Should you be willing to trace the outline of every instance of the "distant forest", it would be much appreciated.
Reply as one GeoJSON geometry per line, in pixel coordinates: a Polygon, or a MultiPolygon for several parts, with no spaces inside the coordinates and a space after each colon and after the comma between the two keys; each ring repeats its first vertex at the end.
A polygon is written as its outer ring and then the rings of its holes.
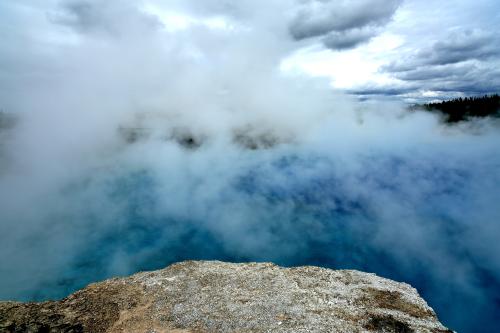
{"type": "Polygon", "coordinates": [[[436,103],[432,103],[421,105],[426,110],[432,112],[438,112],[443,114],[447,123],[454,123],[466,120],[472,117],[500,117],[500,97],[497,93],[493,95],[487,95],[480,97],[459,98],[447,101],[436,103]]]}

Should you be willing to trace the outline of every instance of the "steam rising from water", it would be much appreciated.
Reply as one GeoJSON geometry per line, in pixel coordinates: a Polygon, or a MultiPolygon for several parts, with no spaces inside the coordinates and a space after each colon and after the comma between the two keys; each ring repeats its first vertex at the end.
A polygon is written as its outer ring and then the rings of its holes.
{"type": "Polygon", "coordinates": [[[83,30],[84,20],[71,27],[76,42],[41,51],[39,45],[23,44],[26,52],[22,58],[3,58],[12,61],[16,80],[9,81],[10,93],[1,96],[6,107],[19,118],[13,129],[1,128],[0,163],[0,298],[5,299],[43,299],[63,296],[92,281],[145,269],[154,269],[182,259],[204,259],[273,261],[285,265],[313,264],[336,268],[356,268],[414,284],[447,324],[462,331],[491,331],[499,314],[500,248],[496,235],[500,234],[500,157],[498,124],[488,119],[446,128],[435,115],[405,111],[402,106],[382,103],[360,104],[330,90],[325,82],[280,72],[279,64],[295,44],[284,36],[287,30],[265,30],[278,24],[266,17],[245,17],[242,25],[228,29],[208,28],[202,23],[174,33],[160,27],[152,16],[123,5],[133,24],[121,26],[108,11],[89,6],[83,14],[110,24],[83,30]]]}

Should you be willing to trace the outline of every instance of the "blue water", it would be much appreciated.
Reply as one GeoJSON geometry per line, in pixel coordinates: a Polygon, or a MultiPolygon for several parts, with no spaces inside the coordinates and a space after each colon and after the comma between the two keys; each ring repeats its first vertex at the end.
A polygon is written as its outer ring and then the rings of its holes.
{"type": "MultiPolygon", "coordinates": [[[[17,297],[21,299],[40,300],[63,297],[91,282],[118,275],[162,268],[173,262],[189,259],[214,259],[228,261],[271,261],[284,266],[313,265],[338,269],[355,269],[370,272],[414,286],[435,310],[443,323],[460,332],[493,332],[499,330],[500,306],[500,273],[492,260],[500,247],[494,243],[482,242],[482,225],[488,230],[498,230],[495,218],[500,215],[494,203],[500,192],[499,176],[496,166],[470,161],[458,166],[452,163],[422,163],[394,156],[377,157],[365,156],[361,170],[348,173],[336,160],[315,156],[301,157],[287,154],[264,164],[256,163],[243,170],[209,198],[198,196],[194,188],[187,210],[180,214],[164,207],[164,196],[173,193],[163,193],[156,174],[147,169],[139,169],[106,178],[106,186],[99,188],[106,205],[89,206],[85,213],[75,213],[80,221],[82,244],[55,274],[17,297]],[[103,210],[118,206],[119,219],[103,222],[103,210]],[[96,229],[84,227],[87,225],[100,225],[96,229]]],[[[89,180],[72,184],[66,191],[67,200],[92,199],[95,189],[89,190],[89,180]]]]}

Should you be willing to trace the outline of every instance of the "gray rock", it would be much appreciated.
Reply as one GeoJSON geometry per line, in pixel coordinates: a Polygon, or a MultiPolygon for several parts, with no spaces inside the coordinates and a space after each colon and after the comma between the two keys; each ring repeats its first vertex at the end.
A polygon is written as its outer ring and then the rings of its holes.
{"type": "Polygon", "coordinates": [[[69,333],[88,332],[172,333],[191,332],[430,332],[451,332],[439,322],[434,312],[411,286],[357,271],[347,270],[337,271],[315,267],[283,268],[267,263],[234,264],[230,263],[189,261],[172,265],[163,270],[141,273],[125,278],[117,278],[90,285],[60,301],[39,303],[22,303],[8,302],[0,303],[0,332],[65,332],[69,333]]]}

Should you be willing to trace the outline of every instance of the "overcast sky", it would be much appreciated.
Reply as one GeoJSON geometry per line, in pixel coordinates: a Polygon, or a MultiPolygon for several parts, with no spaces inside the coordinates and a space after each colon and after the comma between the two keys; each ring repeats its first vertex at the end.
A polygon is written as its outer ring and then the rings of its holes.
{"type": "Polygon", "coordinates": [[[352,49],[343,48],[339,45],[333,45],[332,50],[324,50],[317,48],[308,52],[302,52],[298,55],[300,67],[315,74],[328,74],[332,79],[333,85],[361,95],[395,95],[408,99],[426,97],[430,98],[498,92],[500,87],[498,34],[500,23],[500,3],[493,0],[469,1],[471,0],[437,1],[406,0],[401,2],[385,25],[374,30],[371,39],[366,43],[351,45],[352,49]]]}
{"type": "Polygon", "coordinates": [[[12,80],[19,80],[18,67],[23,66],[24,76],[44,70],[32,59],[53,53],[62,46],[78,43],[81,34],[99,36],[99,30],[113,33],[127,25],[128,32],[147,34],[155,29],[181,33],[195,26],[237,35],[246,29],[260,29],[263,42],[271,34],[279,35],[284,44],[280,67],[285,73],[324,76],[331,80],[332,86],[363,98],[391,98],[402,99],[408,102],[432,100],[460,96],[500,92],[500,3],[495,0],[455,0],[446,2],[435,0],[361,0],[349,1],[307,0],[237,1],[212,0],[203,2],[174,0],[112,1],[78,0],[74,1],[48,1],[19,0],[0,2],[0,82],[4,90],[12,89],[12,80]],[[147,14],[143,22],[131,13],[134,9],[147,14]],[[26,45],[30,45],[31,50],[26,52],[26,45]]]}

